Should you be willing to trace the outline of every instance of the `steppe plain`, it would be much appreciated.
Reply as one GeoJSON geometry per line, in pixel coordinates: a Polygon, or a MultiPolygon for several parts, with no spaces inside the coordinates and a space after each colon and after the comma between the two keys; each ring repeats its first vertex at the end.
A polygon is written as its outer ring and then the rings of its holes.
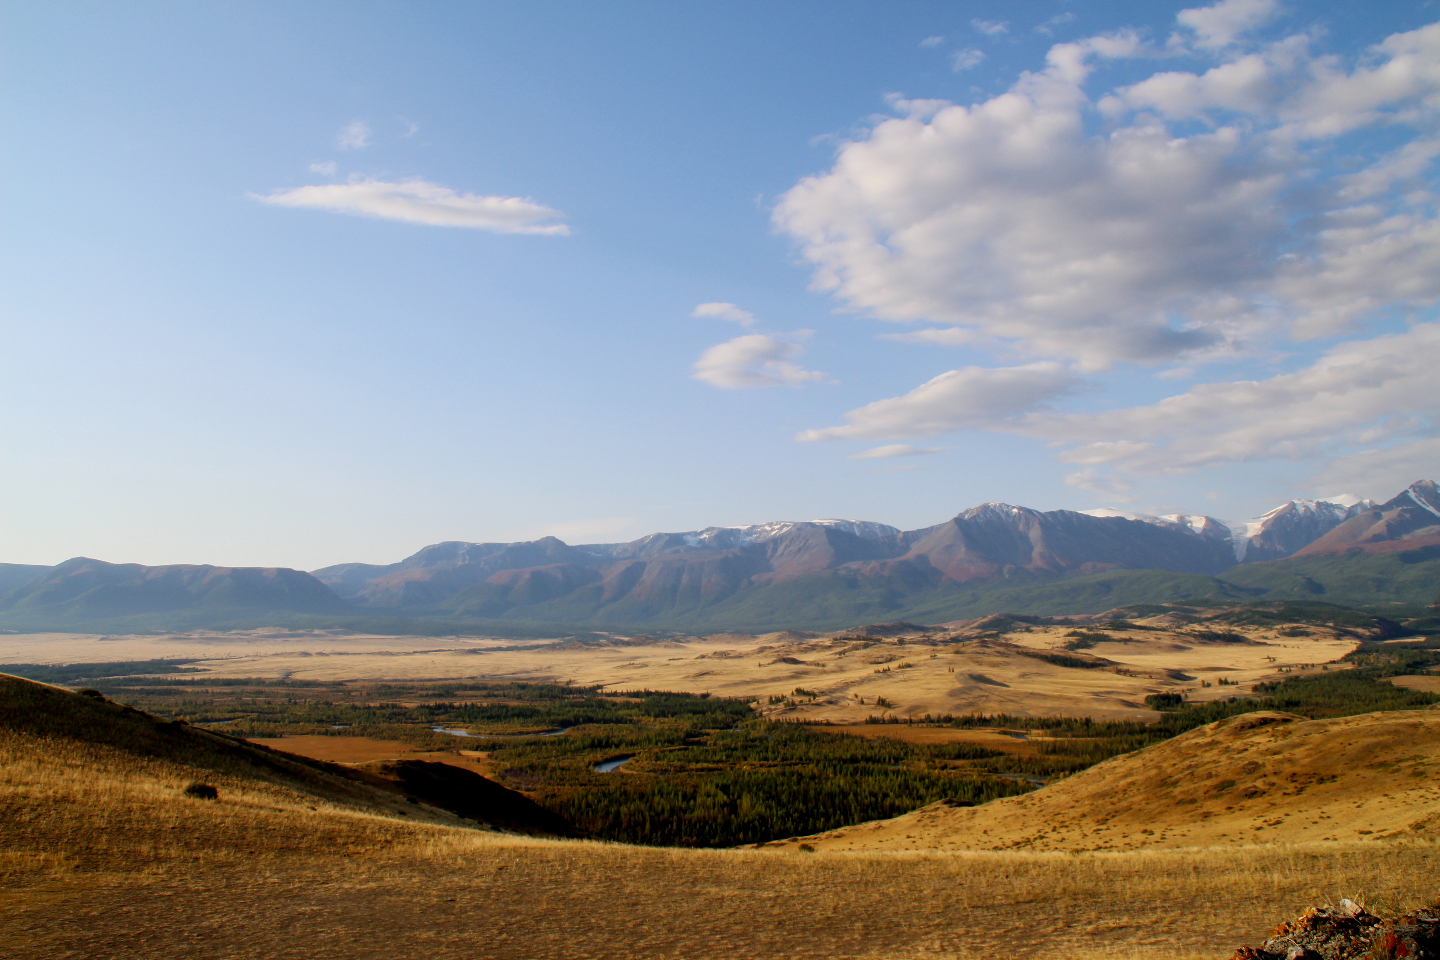
{"type": "MultiPolygon", "coordinates": [[[[437,810],[334,797],[291,782],[7,731],[0,739],[0,809],[8,829],[0,853],[0,950],[13,957],[547,957],[1224,958],[1240,945],[1258,943],[1276,922],[1316,903],[1358,896],[1380,909],[1411,907],[1440,893],[1440,849],[1430,834],[1440,806],[1440,711],[1412,711],[1329,721],[1225,722],[1105,763],[1025,796],[957,810],[941,803],[898,819],[750,849],[679,850],[524,837],[476,830],[437,810]],[[1260,791],[1238,803],[1215,802],[1205,784],[1250,779],[1260,791]],[[196,778],[219,784],[220,801],[180,798],[177,786],[196,778]]],[[[1337,629],[1236,628],[1247,642],[1207,642],[1174,625],[1143,623],[1082,651],[1066,651],[1068,626],[1020,627],[1000,634],[966,627],[861,640],[855,635],[778,634],[573,642],[255,632],[132,637],[0,636],[0,662],[88,662],[177,658],[198,678],[256,677],[337,680],[484,678],[603,684],[607,690],[664,689],[758,698],[760,711],[870,736],[989,738],[1023,751],[1034,744],[986,731],[864,724],[866,717],[985,713],[1147,720],[1146,694],[1184,690],[1193,700],[1226,695],[1253,683],[1322,670],[1356,643],[1337,629]],[[1110,664],[1082,670],[1035,658],[1026,651],[1102,658],[1110,664]]],[[[340,735],[287,746],[347,764],[377,757],[376,747],[340,735]]],[[[457,748],[449,762],[484,770],[483,752],[457,748]]],[[[1435,677],[1398,679],[1422,687],[1435,677]]]]}
{"type": "Polygon", "coordinates": [[[1106,629],[1116,639],[1087,648],[1079,655],[1109,660],[1108,669],[1077,670],[1024,655],[1024,650],[1063,654],[1073,626],[1016,626],[997,641],[988,627],[904,631],[866,641],[863,633],[814,634],[791,631],[770,634],[577,641],[371,636],[262,630],[231,634],[186,633],[136,637],[81,635],[0,635],[0,663],[59,663],[165,659],[186,659],[198,678],[276,678],[306,680],[438,680],[472,678],[572,683],[614,690],[652,689],[766,699],[802,688],[820,695],[760,709],[768,715],[854,723],[881,712],[903,717],[981,712],[1039,716],[1090,716],[1100,719],[1153,719],[1159,715],[1143,704],[1148,693],[1184,690],[1193,701],[1222,697],[1259,682],[1317,670],[1354,648],[1355,638],[1333,628],[1307,626],[1304,636],[1282,636],[1283,626],[1230,628],[1249,643],[1205,641],[1162,619],[1158,622],[1134,621],[1137,629],[1106,629]],[[892,706],[876,707],[877,696],[892,706]]]}

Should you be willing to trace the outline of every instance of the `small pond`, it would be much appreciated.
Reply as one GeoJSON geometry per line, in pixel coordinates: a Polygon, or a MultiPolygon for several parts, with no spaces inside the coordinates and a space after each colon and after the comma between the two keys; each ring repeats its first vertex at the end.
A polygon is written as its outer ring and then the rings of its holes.
{"type": "Polygon", "coordinates": [[[592,771],[599,773],[606,773],[615,771],[620,767],[634,758],[632,755],[620,758],[613,759],[592,765],[592,771]]]}

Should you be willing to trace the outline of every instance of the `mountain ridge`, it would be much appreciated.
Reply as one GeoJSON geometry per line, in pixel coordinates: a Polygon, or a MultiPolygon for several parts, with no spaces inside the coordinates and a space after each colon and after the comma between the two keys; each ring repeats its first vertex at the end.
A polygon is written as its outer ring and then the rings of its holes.
{"type": "Polygon", "coordinates": [[[1225,603],[1267,597],[1345,596],[1349,602],[1423,605],[1432,561],[1440,583],[1440,535],[1440,493],[1433,481],[1420,481],[1385,503],[1292,500],[1242,527],[1202,515],[1126,515],[1111,511],[1043,511],[994,501],[972,507],[941,523],[909,531],[874,522],[845,520],[787,521],[651,535],[624,543],[572,545],[552,536],[512,544],[442,541],[391,564],[338,564],[308,573],[285,568],[149,567],[75,558],[0,596],[0,623],[22,625],[94,623],[115,617],[180,616],[186,625],[292,616],[384,618],[412,621],[586,625],[591,628],[707,629],[841,626],[873,620],[934,618],[935,622],[991,612],[986,606],[1002,602],[1010,612],[1078,613],[1111,599],[1110,606],[1194,598],[1225,603]]]}

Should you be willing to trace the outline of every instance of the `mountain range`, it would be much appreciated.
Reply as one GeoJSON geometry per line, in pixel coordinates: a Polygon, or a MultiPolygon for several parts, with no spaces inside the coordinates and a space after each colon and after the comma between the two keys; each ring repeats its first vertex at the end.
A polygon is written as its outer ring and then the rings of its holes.
{"type": "Polygon", "coordinates": [[[870,620],[906,618],[937,622],[994,612],[1094,612],[1127,603],[1199,598],[1226,601],[1288,595],[1356,603],[1434,603],[1440,583],[1440,487],[1421,480],[1384,504],[1351,498],[1291,501],[1248,523],[1234,524],[1199,515],[1156,516],[1035,510],[1001,503],[984,503],[936,526],[907,531],[875,522],[827,519],[655,534],[625,543],[571,545],[553,537],[518,543],[439,542],[391,565],[345,563],[306,573],[282,568],[150,567],[77,558],[51,568],[0,564],[0,623],[13,628],[81,625],[127,617],[134,624],[198,624],[241,620],[381,618],[458,623],[712,630],[840,626],[870,620]]]}

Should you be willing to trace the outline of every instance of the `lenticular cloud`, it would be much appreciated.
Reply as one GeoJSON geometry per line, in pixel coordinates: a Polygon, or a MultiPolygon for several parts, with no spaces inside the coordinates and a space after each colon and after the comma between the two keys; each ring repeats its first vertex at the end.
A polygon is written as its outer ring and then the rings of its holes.
{"type": "Polygon", "coordinates": [[[428,225],[479,229],[497,233],[568,235],[569,226],[553,222],[563,216],[560,212],[523,198],[458,193],[449,188],[419,179],[397,182],[357,178],[345,184],[310,185],[254,197],[262,202],[280,206],[308,208],[428,225]]]}

